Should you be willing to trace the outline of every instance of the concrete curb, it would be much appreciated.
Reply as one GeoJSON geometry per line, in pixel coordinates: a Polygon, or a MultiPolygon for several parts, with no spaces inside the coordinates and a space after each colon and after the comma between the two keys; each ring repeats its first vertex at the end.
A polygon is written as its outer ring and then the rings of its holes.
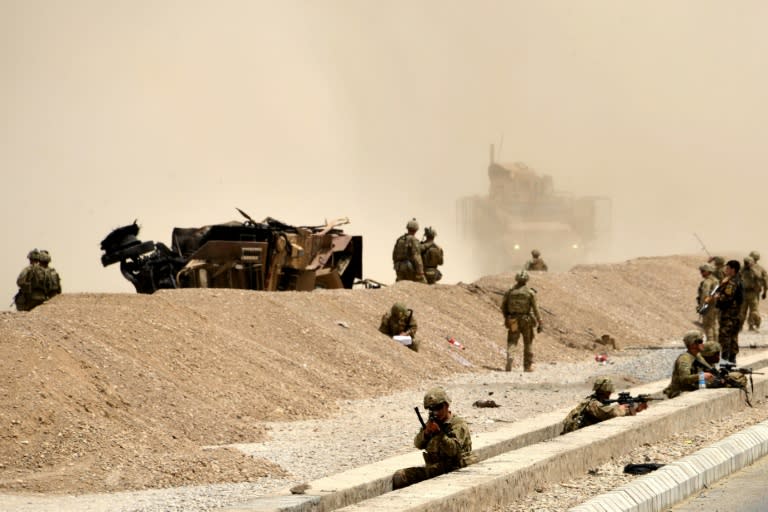
{"type": "Polygon", "coordinates": [[[665,466],[650,474],[641,477],[625,485],[607,493],[597,496],[578,506],[571,508],[568,512],[660,512],[683,500],[713,483],[753,463],[768,453],[768,420],[733,435],[676,462],[665,466]],[[644,489],[653,489],[653,494],[644,493],[644,489]]]}
{"type": "MultiPolygon", "coordinates": [[[[304,495],[283,494],[257,498],[253,501],[224,509],[230,512],[323,512],[334,510],[480,510],[520,498],[540,485],[563,481],[643,443],[652,443],[684,428],[694,427],[703,419],[717,418],[743,407],[743,398],[737,390],[713,389],[662,402],[640,415],[601,423],[564,436],[559,436],[563,419],[570,408],[531,418],[473,439],[480,462],[467,468],[391,493],[391,475],[396,469],[423,464],[419,452],[399,456],[312,482],[304,495]]],[[[632,393],[658,393],[669,381],[664,380],[633,388],[632,393]]],[[[756,354],[741,361],[744,366],[760,367],[768,364],[765,354],[756,354]]],[[[768,380],[755,377],[755,393],[768,393],[768,380]]]]}

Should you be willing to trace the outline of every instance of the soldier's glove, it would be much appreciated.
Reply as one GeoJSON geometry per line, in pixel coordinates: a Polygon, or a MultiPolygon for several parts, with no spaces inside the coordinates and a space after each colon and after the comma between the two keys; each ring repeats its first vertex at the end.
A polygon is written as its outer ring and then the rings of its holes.
{"type": "Polygon", "coordinates": [[[429,421],[428,421],[424,429],[424,433],[429,436],[432,436],[436,434],[441,432],[441,429],[437,422],[431,420],[429,421]]]}
{"type": "Polygon", "coordinates": [[[541,333],[543,331],[543,327],[540,323],[537,327],[537,333],[541,333]]]}

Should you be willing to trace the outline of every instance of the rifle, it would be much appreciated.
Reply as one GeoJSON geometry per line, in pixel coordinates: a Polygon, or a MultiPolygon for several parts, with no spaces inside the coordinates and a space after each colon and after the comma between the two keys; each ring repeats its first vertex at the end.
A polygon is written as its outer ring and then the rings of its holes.
{"type": "Polygon", "coordinates": [[[715,294],[719,291],[721,284],[720,282],[708,295],[705,299],[703,303],[697,309],[697,313],[701,315],[705,314],[709,310],[713,303],[715,294]]]}
{"type": "Polygon", "coordinates": [[[663,400],[663,398],[659,398],[653,397],[648,394],[640,394],[635,397],[631,396],[630,392],[627,391],[618,393],[618,398],[602,401],[604,404],[617,403],[621,405],[627,405],[632,406],[638,403],[644,403],[655,400],[663,400]]]}
{"type": "Polygon", "coordinates": [[[418,406],[417,406],[413,408],[415,411],[422,428],[426,428],[426,424],[423,419],[423,417],[422,417],[418,406]]]}
{"type": "Polygon", "coordinates": [[[761,375],[765,374],[761,372],[755,372],[750,368],[742,368],[736,367],[735,363],[720,363],[720,371],[725,373],[734,372],[739,372],[743,374],[751,375],[756,374],[761,375]]]}
{"type": "MultiPolygon", "coordinates": [[[[420,410],[418,406],[414,407],[415,412],[422,427],[422,428],[426,428],[426,424],[421,414],[420,410]]],[[[428,417],[428,421],[435,421],[435,417],[433,412],[431,410],[428,417]]]]}

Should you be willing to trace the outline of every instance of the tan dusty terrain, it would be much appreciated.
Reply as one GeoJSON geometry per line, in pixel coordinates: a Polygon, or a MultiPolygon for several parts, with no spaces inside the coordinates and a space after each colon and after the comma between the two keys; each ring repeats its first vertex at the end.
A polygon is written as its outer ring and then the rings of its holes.
{"type": "MultiPolygon", "coordinates": [[[[76,493],[251,480],[260,476],[281,474],[284,469],[233,450],[203,448],[212,445],[260,441],[266,433],[262,422],[322,417],[337,410],[337,400],[372,397],[420,385],[434,377],[501,369],[506,338],[497,304],[512,281],[511,274],[484,278],[473,284],[427,286],[408,282],[381,289],[275,293],[234,290],[163,290],[151,296],[126,294],[65,294],[29,313],[3,313],[0,322],[0,490],[76,493]],[[416,312],[422,349],[416,354],[377,332],[380,317],[394,301],[403,301],[416,312]],[[462,352],[448,350],[446,335],[454,336],[468,347],[462,352]]],[[[536,358],[541,361],[578,361],[594,355],[594,338],[608,332],[622,347],[658,345],[692,327],[700,256],[642,258],[618,264],[581,266],[566,273],[534,274],[530,284],[538,290],[546,331],[536,338],[536,358]]]]}

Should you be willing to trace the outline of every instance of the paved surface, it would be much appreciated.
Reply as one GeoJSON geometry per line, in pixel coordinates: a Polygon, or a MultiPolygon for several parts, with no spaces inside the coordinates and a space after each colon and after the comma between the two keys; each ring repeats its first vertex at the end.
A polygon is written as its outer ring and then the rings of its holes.
{"type": "Polygon", "coordinates": [[[698,512],[704,510],[712,512],[738,511],[743,512],[763,512],[768,510],[768,468],[768,457],[764,457],[752,465],[722,480],[696,496],[672,508],[672,512],[698,512]]]}

